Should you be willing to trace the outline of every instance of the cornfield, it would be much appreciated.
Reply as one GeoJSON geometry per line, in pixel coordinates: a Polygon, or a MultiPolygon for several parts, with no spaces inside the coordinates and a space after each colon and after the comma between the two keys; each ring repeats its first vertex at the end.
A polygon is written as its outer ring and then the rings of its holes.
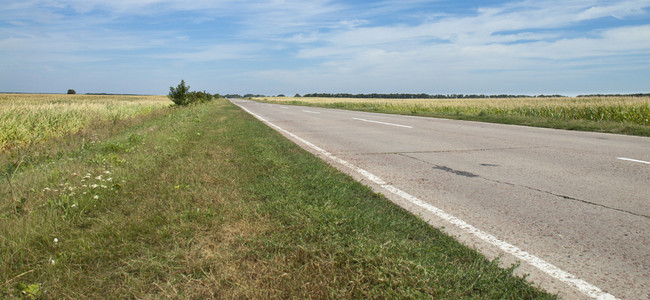
{"type": "Polygon", "coordinates": [[[110,121],[114,122],[135,116],[146,114],[154,110],[168,106],[172,104],[166,96],[125,96],[103,95],[58,95],[36,94],[0,94],[0,152],[29,143],[41,141],[77,132],[95,121],[110,121]]]}
{"type": "Polygon", "coordinates": [[[304,104],[346,109],[389,112],[405,114],[428,113],[450,115],[482,115],[533,117],[566,120],[582,120],[620,122],[625,124],[648,125],[650,117],[650,97],[598,97],[570,98],[566,97],[548,98],[505,98],[473,99],[368,99],[346,98],[314,98],[292,97],[269,97],[257,99],[270,102],[293,104],[304,104]]]}

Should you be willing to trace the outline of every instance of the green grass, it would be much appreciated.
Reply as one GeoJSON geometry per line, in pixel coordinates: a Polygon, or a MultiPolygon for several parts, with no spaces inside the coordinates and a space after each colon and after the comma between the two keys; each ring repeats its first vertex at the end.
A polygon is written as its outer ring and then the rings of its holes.
{"type": "MultiPolygon", "coordinates": [[[[513,268],[505,269],[449,237],[305,151],[228,102],[219,100],[203,105],[161,110],[109,130],[101,129],[87,134],[97,136],[98,142],[88,145],[80,135],[77,141],[42,149],[46,154],[23,153],[24,162],[13,176],[11,187],[6,179],[0,187],[0,298],[43,296],[49,298],[160,298],[446,298],[501,299],[556,298],[512,275],[513,268]]],[[[4,155],[5,166],[11,165],[10,155],[4,155]]]]}

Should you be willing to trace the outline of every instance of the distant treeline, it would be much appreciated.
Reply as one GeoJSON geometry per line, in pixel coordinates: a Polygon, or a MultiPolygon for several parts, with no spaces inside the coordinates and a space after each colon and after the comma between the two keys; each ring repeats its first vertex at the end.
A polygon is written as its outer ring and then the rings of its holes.
{"type": "Polygon", "coordinates": [[[352,94],[340,93],[336,94],[324,93],[313,93],[311,94],[305,94],[304,97],[315,97],[338,98],[367,98],[390,99],[458,99],[495,98],[519,98],[542,97],[565,97],[561,95],[539,95],[535,96],[525,95],[512,95],[508,94],[490,95],[486,95],[482,94],[478,95],[474,94],[467,95],[463,94],[445,94],[447,95],[440,94],[432,95],[423,93],[419,94],[406,94],[402,93],[388,94],[379,94],[375,93],[369,94],[352,94]]]}
{"type": "Polygon", "coordinates": [[[599,94],[581,95],[576,96],[578,97],[650,97],[650,93],[636,93],[634,94],[599,94]]]}
{"type": "MultiPolygon", "coordinates": [[[[310,93],[302,96],[298,94],[293,97],[309,97],[332,98],[364,98],[387,99],[460,99],[505,98],[544,98],[567,97],[567,96],[555,94],[553,95],[546,95],[542,94],[538,95],[522,95],[500,94],[496,95],[472,94],[467,95],[463,94],[438,94],[434,95],[422,93],[418,94],[397,93],[387,94],[380,94],[376,93],[368,94],[330,93],[310,93]]],[[[576,97],[650,97],[650,93],[638,93],[634,94],[601,94],[579,95],[576,97]]],[[[242,98],[265,97],[274,97],[270,96],[257,94],[247,94],[243,95],[235,94],[226,94],[225,98],[242,98]]],[[[285,95],[281,94],[276,97],[285,97],[285,95]]]]}
{"type": "Polygon", "coordinates": [[[243,95],[237,94],[227,94],[222,97],[229,98],[245,98],[262,97],[269,97],[265,95],[253,94],[246,94],[242,96],[243,95]]]}
{"type": "Polygon", "coordinates": [[[143,94],[131,94],[113,93],[85,93],[85,95],[105,95],[122,96],[146,96],[143,94]]]}

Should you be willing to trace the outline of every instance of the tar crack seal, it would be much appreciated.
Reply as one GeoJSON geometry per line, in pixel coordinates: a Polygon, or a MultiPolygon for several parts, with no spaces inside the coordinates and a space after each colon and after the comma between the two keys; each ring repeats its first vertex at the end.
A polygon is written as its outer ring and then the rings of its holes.
{"type": "Polygon", "coordinates": [[[458,175],[472,178],[474,177],[478,177],[480,176],[469,172],[464,171],[460,171],[449,168],[449,167],[437,165],[432,168],[435,169],[440,170],[452,173],[458,175]]]}

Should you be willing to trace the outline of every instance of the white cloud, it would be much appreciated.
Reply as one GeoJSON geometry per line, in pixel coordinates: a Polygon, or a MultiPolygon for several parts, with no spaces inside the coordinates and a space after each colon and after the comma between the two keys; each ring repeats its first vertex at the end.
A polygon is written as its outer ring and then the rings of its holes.
{"type": "MultiPolygon", "coordinates": [[[[575,37],[557,38],[561,33],[548,34],[520,33],[503,37],[467,32],[468,36],[480,36],[473,43],[459,39],[442,42],[421,40],[420,27],[405,28],[400,36],[400,30],[379,28],[349,32],[331,37],[330,45],[318,47],[303,47],[297,56],[303,58],[322,58],[326,61],[319,67],[288,71],[276,70],[255,74],[265,81],[273,76],[280,86],[309,86],[309,82],[318,82],[327,87],[323,91],[375,92],[416,91],[425,88],[425,92],[501,93],[505,88],[514,93],[559,93],[576,94],[588,89],[603,88],[596,80],[586,78],[617,76],[630,70],[648,73],[650,60],[650,25],[622,27],[592,32],[588,37],[575,37]],[[604,72],[597,75],[590,74],[600,70],[604,72]],[[349,37],[359,33],[357,40],[349,37]]],[[[629,88],[614,79],[619,88],[629,88]]]]}
{"type": "Polygon", "coordinates": [[[634,0],[630,1],[617,1],[613,4],[608,1],[606,5],[598,5],[592,6],[578,14],[578,20],[585,20],[611,16],[617,18],[622,18],[628,16],[641,14],[644,12],[644,8],[650,5],[650,1],[646,0],[634,0]]]}
{"type": "MultiPolygon", "coordinates": [[[[614,51],[648,50],[647,26],[624,27],[591,32],[579,37],[563,36],[563,27],[576,21],[574,15],[594,9],[590,4],[595,1],[583,1],[578,4],[560,6],[558,1],[544,1],[540,2],[522,2],[494,8],[479,9],[477,15],[457,18],[447,17],[431,22],[411,26],[401,25],[349,28],[319,35],[324,44],[315,46],[303,46],[296,56],[300,58],[337,58],[346,57],[358,59],[357,55],[364,50],[372,49],[405,53],[409,53],[413,50],[438,48],[438,53],[445,51],[464,54],[471,56],[481,54],[488,58],[503,55],[520,58],[557,59],[578,58],[610,54],[614,51]]],[[[650,5],[650,1],[626,1],[617,5],[603,8],[603,13],[591,14],[592,19],[616,12],[638,13],[645,7],[650,5]]],[[[468,57],[462,56],[457,59],[464,59],[468,57]]],[[[588,18],[583,14],[582,19],[588,18]]]]}
{"type": "Polygon", "coordinates": [[[260,48],[265,46],[261,44],[216,44],[218,45],[213,45],[199,49],[193,49],[189,51],[176,52],[167,54],[160,54],[154,55],[155,58],[164,59],[170,59],[185,62],[207,62],[220,60],[243,59],[252,59],[259,58],[259,55],[255,53],[260,48]]]}

